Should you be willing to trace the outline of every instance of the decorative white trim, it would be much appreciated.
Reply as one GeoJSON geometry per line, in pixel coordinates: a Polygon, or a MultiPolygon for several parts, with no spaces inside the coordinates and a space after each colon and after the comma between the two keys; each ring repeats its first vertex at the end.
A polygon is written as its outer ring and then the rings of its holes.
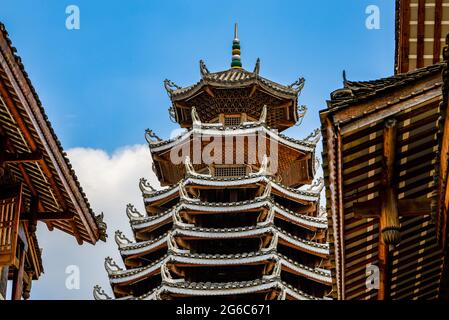
{"type": "Polygon", "coordinates": [[[208,127],[204,125],[198,126],[200,127],[195,126],[187,132],[172,140],[165,141],[163,144],[149,144],[151,152],[158,152],[166,150],[183,143],[186,140],[190,139],[192,135],[219,136],[226,136],[231,135],[233,136],[255,134],[261,132],[265,133],[271,138],[285,145],[302,152],[314,152],[316,144],[319,139],[315,139],[311,141],[289,139],[282,135],[278,134],[278,132],[268,128],[256,122],[254,122],[250,128],[239,128],[219,126],[208,127]]]}
{"type": "Polygon", "coordinates": [[[141,217],[131,219],[131,223],[132,229],[136,231],[155,226],[165,221],[165,222],[176,221],[173,217],[181,211],[184,210],[191,210],[204,212],[221,213],[225,213],[238,212],[247,210],[267,208],[273,208],[276,214],[284,217],[300,226],[307,228],[311,228],[326,229],[328,221],[326,217],[315,217],[297,213],[294,212],[282,207],[270,198],[271,190],[271,182],[267,186],[263,195],[252,201],[231,203],[211,203],[191,201],[191,202],[183,200],[168,210],[157,215],[143,218],[141,217]]]}

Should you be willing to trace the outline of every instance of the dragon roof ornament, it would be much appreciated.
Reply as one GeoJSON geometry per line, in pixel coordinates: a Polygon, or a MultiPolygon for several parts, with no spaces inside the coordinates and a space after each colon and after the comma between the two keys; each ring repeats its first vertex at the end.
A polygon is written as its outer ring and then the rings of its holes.
{"type": "Polygon", "coordinates": [[[102,211],[100,214],[95,216],[95,219],[99,229],[99,239],[104,242],[106,242],[106,238],[108,237],[107,232],[107,225],[104,221],[104,214],[102,211]]]}
{"type": "Polygon", "coordinates": [[[262,195],[258,197],[256,197],[256,201],[258,199],[263,199],[268,198],[270,197],[272,188],[271,181],[268,181],[265,187],[264,191],[262,195]]]}
{"type": "Polygon", "coordinates": [[[196,110],[196,107],[192,106],[191,110],[191,114],[192,122],[194,127],[201,128],[201,120],[196,110]]]}
{"type": "Polygon", "coordinates": [[[179,183],[179,196],[181,200],[194,202],[195,201],[200,201],[200,199],[190,197],[187,191],[183,182],[183,180],[182,179],[179,183]]]}
{"type": "Polygon", "coordinates": [[[307,189],[308,191],[312,191],[315,192],[320,193],[324,187],[324,181],[323,177],[319,177],[319,178],[314,181],[313,181],[312,185],[310,185],[307,189]]]}
{"type": "Polygon", "coordinates": [[[183,282],[186,280],[182,278],[178,279],[174,279],[167,265],[167,261],[164,261],[164,262],[161,267],[161,272],[162,282],[172,283],[176,283],[183,282]]]}
{"type": "Polygon", "coordinates": [[[120,247],[120,246],[129,244],[134,243],[126,237],[120,230],[117,230],[115,233],[115,240],[118,246],[120,247]]]}
{"type": "Polygon", "coordinates": [[[95,285],[93,289],[93,296],[95,300],[112,300],[112,298],[108,295],[106,293],[99,285],[95,285]]]}
{"type": "Polygon", "coordinates": [[[200,71],[202,78],[205,75],[210,73],[203,60],[201,60],[199,61],[200,67],[200,71]]]}
{"type": "Polygon", "coordinates": [[[316,144],[320,139],[321,137],[321,130],[318,128],[316,129],[303,140],[306,141],[316,144]]]}
{"type": "Polygon", "coordinates": [[[299,79],[287,87],[294,89],[296,92],[300,92],[303,88],[305,83],[305,79],[302,77],[299,78],[299,79]]]}
{"type": "Polygon", "coordinates": [[[139,181],[139,187],[143,195],[144,194],[150,194],[156,192],[156,189],[152,187],[150,183],[149,183],[147,179],[142,177],[139,181]]]}
{"type": "Polygon", "coordinates": [[[278,244],[278,237],[279,239],[277,232],[273,232],[275,233],[272,233],[272,237],[270,242],[267,247],[261,249],[262,252],[268,252],[276,249],[278,244]]]}
{"type": "MultiPolygon", "coordinates": [[[[256,224],[260,226],[265,225],[269,225],[274,223],[275,213],[274,207],[273,206],[269,208],[268,214],[266,214],[265,219],[262,221],[260,221],[256,224]]],[[[262,212],[261,215],[263,214],[262,212]]]]}
{"type": "Polygon", "coordinates": [[[168,250],[177,253],[187,253],[191,252],[189,250],[181,249],[179,247],[175,239],[172,231],[168,231],[167,236],[167,244],[168,250]]]}
{"type": "Polygon", "coordinates": [[[176,90],[182,89],[183,88],[177,85],[172,81],[168,79],[165,79],[164,82],[164,86],[169,95],[171,95],[172,92],[176,90]]]}
{"type": "Polygon", "coordinates": [[[267,105],[263,105],[262,109],[259,119],[259,121],[257,122],[262,123],[266,123],[267,117],[267,105]]]}
{"type": "Polygon", "coordinates": [[[188,228],[186,227],[195,227],[193,226],[195,225],[184,222],[178,210],[175,210],[173,214],[173,221],[176,226],[188,228]]]}
{"type": "Polygon", "coordinates": [[[147,128],[145,131],[145,138],[147,142],[147,143],[151,144],[154,143],[158,143],[163,141],[160,137],[155,134],[152,129],[147,128]]]}
{"type": "Polygon", "coordinates": [[[118,266],[114,260],[110,257],[106,257],[105,259],[104,266],[108,274],[110,275],[116,272],[122,271],[123,269],[118,266]]]}
{"type": "Polygon", "coordinates": [[[280,278],[282,269],[282,265],[281,261],[282,260],[277,257],[275,259],[275,264],[271,271],[271,274],[265,275],[262,277],[266,279],[280,278]]]}
{"type": "Polygon", "coordinates": [[[126,207],[126,213],[129,219],[133,220],[136,219],[144,218],[144,215],[139,212],[133,205],[129,203],[126,207]]]}

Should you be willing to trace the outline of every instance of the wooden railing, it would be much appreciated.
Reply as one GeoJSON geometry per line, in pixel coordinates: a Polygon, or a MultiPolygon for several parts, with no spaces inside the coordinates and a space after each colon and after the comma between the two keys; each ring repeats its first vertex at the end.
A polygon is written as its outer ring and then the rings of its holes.
{"type": "Polygon", "coordinates": [[[22,201],[21,197],[22,193],[22,185],[14,185],[16,186],[1,189],[0,196],[0,266],[8,266],[16,262],[16,252],[19,228],[20,214],[22,205],[22,201]]]}

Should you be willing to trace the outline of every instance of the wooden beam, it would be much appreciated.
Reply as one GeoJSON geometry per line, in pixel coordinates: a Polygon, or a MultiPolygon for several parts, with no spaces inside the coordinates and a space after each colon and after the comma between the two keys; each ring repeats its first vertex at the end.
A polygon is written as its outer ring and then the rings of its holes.
{"type": "Polygon", "coordinates": [[[42,153],[38,152],[22,153],[6,153],[6,152],[2,154],[1,159],[2,159],[4,163],[17,163],[32,162],[39,161],[43,160],[43,156],[42,153]]]}
{"type": "Polygon", "coordinates": [[[394,119],[387,119],[384,124],[383,137],[384,137],[383,146],[382,173],[382,188],[380,193],[381,203],[381,211],[379,227],[379,239],[378,252],[380,275],[380,284],[378,292],[378,300],[384,300],[389,298],[390,284],[390,278],[389,245],[396,244],[399,240],[399,221],[397,195],[397,191],[395,185],[395,164],[397,132],[397,121],[394,119]]]}
{"type": "Polygon", "coordinates": [[[443,9],[442,4],[443,0],[436,0],[435,3],[435,8],[434,29],[434,36],[433,61],[434,64],[440,62],[441,51],[442,25],[442,17],[443,9]]]}
{"type": "Polygon", "coordinates": [[[39,221],[44,221],[65,220],[73,220],[75,216],[76,215],[72,212],[66,212],[62,211],[64,212],[33,212],[35,213],[28,212],[23,214],[20,218],[20,220],[31,220],[35,219],[39,221]]]}
{"type": "Polygon", "coordinates": [[[83,243],[83,241],[80,233],[74,220],[73,219],[68,221],[72,229],[72,231],[79,245],[82,245],[83,243]]]}
{"type": "Polygon", "coordinates": [[[417,37],[417,53],[416,68],[420,68],[424,66],[424,47],[425,25],[425,4],[426,0],[419,0],[418,3],[418,16],[417,37]]]}
{"type": "Polygon", "coordinates": [[[409,71],[409,55],[410,23],[410,18],[411,14],[410,7],[410,0],[400,0],[399,27],[399,33],[398,31],[399,40],[397,44],[398,48],[398,68],[397,73],[403,73],[409,71]]]}
{"type": "Polygon", "coordinates": [[[255,93],[258,87],[257,84],[254,84],[252,88],[251,89],[249,96],[251,98],[255,93]]]}
{"type": "Polygon", "coordinates": [[[206,86],[205,85],[204,89],[207,94],[212,97],[216,97],[215,96],[212,89],[210,88],[212,87],[206,86]]]}
{"type": "MultiPolygon", "coordinates": [[[[427,215],[431,214],[431,203],[430,199],[424,198],[418,199],[402,199],[398,200],[398,212],[399,216],[418,216],[427,215]]],[[[354,218],[379,218],[381,214],[381,204],[379,199],[375,199],[369,201],[358,203],[354,203],[353,206],[354,218]]]]}

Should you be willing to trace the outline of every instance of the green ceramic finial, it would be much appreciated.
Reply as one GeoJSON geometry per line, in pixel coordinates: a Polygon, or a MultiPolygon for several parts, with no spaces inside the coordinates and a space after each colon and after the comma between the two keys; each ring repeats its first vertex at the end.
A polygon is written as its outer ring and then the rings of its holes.
{"type": "Polygon", "coordinates": [[[240,54],[240,42],[238,38],[238,27],[237,23],[235,23],[234,32],[234,37],[232,49],[232,59],[231,68],[242,68],[242,66],[240,54]]]}

